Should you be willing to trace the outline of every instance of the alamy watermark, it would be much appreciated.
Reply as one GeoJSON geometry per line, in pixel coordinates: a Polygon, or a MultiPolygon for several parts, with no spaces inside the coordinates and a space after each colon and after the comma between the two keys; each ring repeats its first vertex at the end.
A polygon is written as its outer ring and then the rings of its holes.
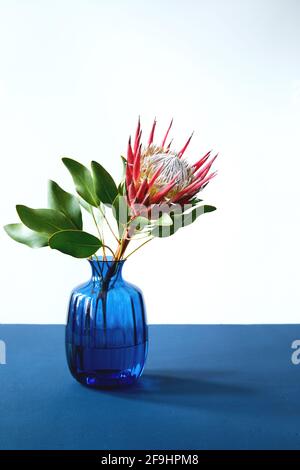
{"type": "Polygon", "coordinates": [[[2,340],[0,340],[0,365],[5,365],[6,363],[6,343],[2,340]]]}
{"type": "Polygon", "coordinates": [[[299,365],[300,363],[300,340],[294,340],[291,345],[291,348],[294,350],[291,356],[291,362],[295,365],[299,365]]]}
{"type": "Polygon", "coordinates": [[[132,203],[129,210],[126,196],[119,196],[118,203],[116,206],[112,206],[113,213],[118,225],[119,231],[128,239],[139,234],[141,238],[150,236],[167,237],[174,234],[177,230],[191,224],[202,214],[215,210],[215,207],[206,205],[199,205],[200,200],[195,198],[193,202],[184,204],[174,203],[153,204],[147,205],[140,203],[132,203]]]}

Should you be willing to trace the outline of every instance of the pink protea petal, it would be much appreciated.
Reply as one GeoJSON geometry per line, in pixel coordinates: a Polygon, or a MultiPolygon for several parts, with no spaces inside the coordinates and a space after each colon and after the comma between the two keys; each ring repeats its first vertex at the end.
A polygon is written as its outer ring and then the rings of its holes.
{"type": "Polygon", "coordinates": [[[194,174],[205,162],[206,162],[210,155],[212,151],[211,149],[210,151],[206,153],[202,158],[201,156],[201,159],[193,165],[194,174]]]}
{"type": "MultiPolygon", "coordinates": [[[[150,194],[150,190],[153,186],[156,180],[160,174],[164,165],[162,164],[156,171],[153,175],[149,182],[149,184],[146,178],[147,183],[145,192],[142,197],[143,197],[142,204],[146,204],[146,200],[149,198],[150,194]]],[[[139,197],[140,199],[140,196],[139,197]]]]}
{"type": "Polygon", "coordinates": [[[141,184],[136,194],[136,201],[139,202],[143,201],[145,197],[148,190],[148,182],[146,177],[141,184]]]}
{"type": "Polygon", "coordinates": [[[127,162],[126,168],[126,172],[125,177],[126,181],[126,185],[127,191],[129,187],[133,180],[132,177],[132,169],[131,169],[129,164],[127,162]]]}
{"type": "Polygon", "coordinates": [[[156,118],[155,118],[153,123],[149,138],[148,142],[148,146],[150,146],[152,144],[154,136],[156,124],[157,120],[156,122],[156,118]]]}
{"type": "Polygon", "coordinates": [[[151,188],[160,174],[164,166],[164,164],[161,164],[155,172],[151,178],[149,182],[149,189],[151,188]]]}
{"type": "Polygon", "coordinates": [[[166,148],[167,152],[170,150],[171,145],[173,141],[173,139],[171,139],[171,140],[167,146],[166,148]]]}
{"type": "Polygon", "coordinates": [[[134,160],[133,171],[133,177],[135,182],[137,182],[139,178],[140,174],[140,168],[141,152],[142,144],[140,144],[139,149],[136,155],[134,160]]]}
{"type": "Polygon", "coordinates": [[[148,192],[147,192],[143,200],[142,201],[142,205],[148,206],[149,205],[149,201],[150,197],[148,192]]]}
{"type": "Polygon", "coordinates": [[[203,179],[208,173],[212,165],[216,159],[218,155],[217,153],[203,168],[200,168],[200,170],[194,174],[195,179],[199,179],[198,180],[201,178],[203,179]]]}
{"type": "Polygon", "coordinates": [[[136,196],[136,192],[135,187],[133,182],[131,182],[127,188],[128,195],[127,193],[127,195],[129,200],[129,204],[132,205],[134,203],[136,196]]]}
{"type": "Polygon", "coordinates": [[[186,204],[190,204],[189,203],[192,197],[192,195],[186,195],[188,196],[184,196],[183,199],[181,198],[178,200],[176,202],[182,205],[186,204]]]}
{"type": "MultiPolygon", "coordinates": [[[[216,176],[217,172],[216,171],[201,179],[196,181],[193,186],[192,190],[195,191],[201,188],[206,184],[213,178],[216,176]]],[[[190,193],[190,190],[189,191],[190,193]]]]}
{"type": "Polygon", "coordinates": [[[134,158],[134,157],[131,145],[131,137],[129,137],[127,153],[127,166],[133,164],[134,158]]]}
{"type": "Polygon", "coordinates": [[[191,140],[193,136],[194,132],[193,131],[191,135],[188,139],[186,143],[183,148],[179,151],[178,156],[180,158],[182,157],[191,140]]]}
{"type": "Polygon", "coordinates": [[[135,146],[140,135],[140,115],[138,118],[138,122],[136,131],[135,136],[134,146],[135,146]]]}
{"type": "Polygon", "coordinates": [[[156,203],[160,202],[173,187],[177,182],[178,175],[177,175],[165,186],[166,187],[151,197],[151,203],[155,204],[156,203]]]}
{"type": "Polygon", "coordinates": [[[172,203],[174,203],[178,202],[183,198],[185,198],[189,196],[189,193],[188,188],[184,188],[186,189],[182,190],[175,195],[174,195],[172,199],[172,203]]]}
{"type": "Polygon", "coordinates": [[[134,156],[135,157],[140,146],[140,142],[142,133],[142,130],[140,130],[139,134],[135,141],[134,148],[134,152],[133,150],[134,156]]]}
{"type": "Polygon", "coordinates": [[[194,195],[196,191],[197,192],[205,186],[207,185],[210,180],[216,176],[217,172],[213,172],[205,178],[201,180],[194,183],[193,188],[189,188],[191,189],[188,191],[189,196],[190,195],[192,194],[192,191],[194,195]]]}
{"type": "Polygon", "coordinates": [[[161,146],[163,148],[165,144],[167,138],[170,130],[172,126],[173,122],[173,118],[172,118],[166,133],[163,139],[161,146]]]}
{"type": "Polygon", "coordinates": [[[173,203],[180,201],[184,196],[184,198],[191,195],[191,194],[196,192],[206,183],[212,178],[216,175],[216,171],[205,178],[200,180],[197,180],[193,182],[188,186],[175,195],[175,196],[172,200],[173,203]]]}
{"type": "Polygon", "coordinates": [[[201,186],[205,185],[206,184],[217,175],[217,171],[214,172],[204,178],[201,182],[201,186]]]}

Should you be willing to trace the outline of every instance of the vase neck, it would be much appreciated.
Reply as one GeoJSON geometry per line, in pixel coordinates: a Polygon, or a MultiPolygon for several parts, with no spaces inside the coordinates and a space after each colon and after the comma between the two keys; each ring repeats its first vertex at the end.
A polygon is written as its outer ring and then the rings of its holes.
{"type": "Polygon", "coordinates": [[[112,260],[112,257],[108,257],[104,261],[103,258],[98,256],[88,260],[91,266],[92,272],[92,282],[99,284],[103,284],[103,282],[110,284],[110,282],[114,282],[122,280],[122,270],[125,260],[120,261],[116,261],[112,260]]]}

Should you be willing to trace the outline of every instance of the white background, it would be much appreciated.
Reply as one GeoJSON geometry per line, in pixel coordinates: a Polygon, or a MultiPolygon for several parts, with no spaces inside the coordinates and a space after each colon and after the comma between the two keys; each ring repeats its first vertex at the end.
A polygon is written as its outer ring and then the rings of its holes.
{"type": "MultiPolygon", "coordinates": [[[[218,206],[218,211],[201,217],[197,222],[169,239],[155,240],[128,261],[124,269],[125,277],[140,286],[144,291],[150,323],[286,323],[299,321],[299,212],[300,24],[300,2],[296,0],[163,0],[140,1],[128,0],[60,0],[56,1],[0,0],[0,99],[1,225],[17,221],[14,205],[20,203],[35,207],[45,207],[47,178],[54,179],[68,190],[72,189],[71,179],[59,159],[63,154],[88,164],[91,159],[99,160],[118,179],[121,171],[119,155],[125,151],[129,133],[133,133],[139,113],[146,133],[154,116],[158,117],[158,135],[160,139],[172,115],[175,123],[173,132],[175,147],[180,148],[191,131],[195,129],[195,135],[187,153],[191,163],[212,147],[221,153],[216,165],[220,173],[202,194],[206,202],[218,206]]],[[[0,323],[64,323],[70,289],[90,276],[88,263],[46,249],[32,250],[9,239],[1,230],[1,282],[0,323]]]]}

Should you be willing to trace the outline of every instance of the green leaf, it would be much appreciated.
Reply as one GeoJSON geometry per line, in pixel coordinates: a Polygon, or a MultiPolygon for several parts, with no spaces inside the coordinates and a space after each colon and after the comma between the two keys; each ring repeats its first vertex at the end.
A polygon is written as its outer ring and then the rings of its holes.
{"type": "Polygon", "coordinates": [[[170,236],[177,232],[179,229],[187,226],[191,224],[202,214],[216,210],[215,206],[205,205],[196,207],[192,210],[181,214],[176,213],[170,214],[173,221],[173,225],[168,227],[164,226],[155,227],[151,232],[153,236],[158,237],[162,237],[162,238],[170,236]]]}
{"type": "Polygon", "coordinates": [[[113,214],[116,220],[118,225],[118,229],[120,236],[122,236],[124,229],[124,227],[127,223],[129,219],[129,209],[126,198],[122,195],[118,194],[114,200],[112,206],[113,214]]]}
{"type": "Polygon", "coordinates": [[[134,219],[133,220],[130,225],[131,227],[135,227],[135,230],[140,231],[145,230],[143,229],[148,228],[150,230],[154,227],[166,226],[170,226],[173,225],[173,220],[171,216],[167,213],[162,213],[162,214],[158,219],[152,220],[148,219],[148,218],[143,216],[139,216],[134,219]]]}
{"type": "Polygon", "coordinates": [[[158,226],[169,226],[173,225],[173,220],[171,216],[168,213],[164,212],[157,220],[153,221],[153,225],[158,226]]]}
{"type": "Polygon", "coordinates": [[[94,254],[102,245],[101,241],[95,236],[83,231],[70,230],[66,230],[55,233],[49,240],[49,246],[53,249],[55,249],[65,254],[78,258],[86,258],[94,254]]]}
{"type": "Polygon", "coordinates": [[[98,206],[99,210],[94,210],[92,206],[84,201],[80,196],[78,196],[78,200],[80,205],[92,216],[94,216],[98,224],[101,225],[103,222],[104,217],[105,213],[105,206],[100,201],[98,206]]]}
{"type": "Polygon", "coordinates": [[[92,161],[91,165],[96,194],[99,199],[102,203],[112,205],[118,193],[118,190],[114,181],[110,174],[101,166],[98,162],[92,161]]]}
{"type": "Polygon", "coordinates": [[[126,171],[127,161],[125,157],[121,155],[120,157],[122,161],[123,168],[122,177],[124,180],[126,173],[126,171]]]}
{"type": "Polygon", "coordinates": [[[81,207],[85,209],[89,214],[92,214],[92,206],[83,199],[82,197],[78,196],[78,200],[81,207]]]}
{"type": "Polygon", "coordinates": [[[203,201],[203,200],[196,197],[195,197],[191,200],[190,200],[188,204],[192,205],[193,206],[197,205],[198,203],[203,201]]]}
{"type": "Polygon", "coordinates": [[[141,231],[139,230],[143,230],[146,227],[150,225],[151,225],[151,221],[147,218],[142,216],[138,216],[132,221],[130,225],[131,227],[134,226],[136,230],[141,231]]]}
{"type": "Polygon", "coordinates": [[[32,248],[38,248],[43,247],[48,245],[48,235],[46,234],[36,232],[31,230],[21,223],[15,223],[4,226],[4,229],[9,236],[14,240],[18,242],[26,245],[32,248]]]}
{"type": "Polygon", "coordinates": [[[100,202],[99,205],[99,210],[93,211],[94,212],[94,216],[98,224],[101,226],[105,218],[106,214],[106,208],[104,204],[100,202]]]}
{"type": "Polygon", "coordinates": [[[125,180],[122,180],[118,186],[118,193],[123,196],[126,196],[127,193],[126,184],[125,180]]]}
{"type": "Polygon", "coordinates": [[[182,227],[185,227],[191,224],[201,215],[205,213],[214,211],[216,208],[212,206],[206,205],[202,205],[204,206],[199,206],[188,212],[181,215],[175,215],[174,218],[175,231],[182,227]],[[178,228],[175,227],[177,226],[178,228]]]}
{"type": "Polygon", "coordinates": [[[126,171],[127,161],[124,156],[121,155],[122,164],[123,168],[122,175],[122,179],[118,186],[118,193],[124,196],[125,196],[127,191],[126,186],[126,171]]]}
{"type": "Polygon", "coordinates": [[[75,229],[74,225],[65,215],[58,211],[54,209],[33,209],[23,205],[17,205],[16,208],[19,216],[21,220],[26,226],[32,230],[50,235],[60,230],[71,229],[75,229]]]}
{"type": "Polygon", "coordinates": [[[92,176],[89,170],[85,166],[78,162],[72,159],[64,157],[62,160],[65,165],[68,169],[73,179],[77,192],[86,202],[95,207],[98,207],[99,203],[99,199],[96,195],[92,176]]]}
{"type": "Polygon", "coordinates": [[[74,224],[74,228],[81,230],[82,228],[82,216],[81,212],[80,205],[76,197],[69,193],[65,191],[54,181],[50,180],[48,188],[48,203],[50,208],[58,210],[62,213],[74,224]]]}

